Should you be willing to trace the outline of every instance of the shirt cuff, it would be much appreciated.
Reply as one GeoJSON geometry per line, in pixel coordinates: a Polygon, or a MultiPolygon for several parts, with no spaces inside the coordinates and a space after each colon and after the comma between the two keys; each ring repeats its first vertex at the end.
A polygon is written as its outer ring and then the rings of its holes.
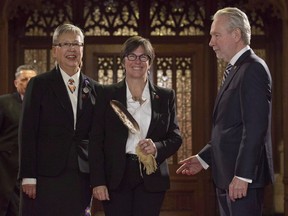
{"type": "Polygon", "coordinates": [[[251,183],[252,183],[252,179],[242,178],[243,177],[234,176],[237,178],[246,182],[251,183]]]}
{"type": "Polygon", "coordinates": [[[29,184],[36,184],[37,182],[38,181],[34,178],[23,178],[22,181],[22,185],[29,184]]]}
{"type": "Polygon", "coordinates": [[[196,157],[199,161],[202,166],[205,170],[209,168],[209,166],[197,153],[196,157]]]}
{"type": "MultiPolygon", "coordinates": [[[[199,161],[202,166],[205,170],[209,168],[209,166],[197,153],[196,157],[199,161]]],[[[243,177],[234,176],[237,177],[239,179],[249,183],[252,183],[252,179],[242,178],[243,177]]]]}

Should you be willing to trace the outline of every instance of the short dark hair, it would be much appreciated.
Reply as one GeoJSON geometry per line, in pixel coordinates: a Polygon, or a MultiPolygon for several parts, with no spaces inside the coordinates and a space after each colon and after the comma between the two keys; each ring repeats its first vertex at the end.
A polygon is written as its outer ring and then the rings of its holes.
{"type": "Polygon", "coordinates": [[[123,63],[125,57],[129,54],[135,50],[140,46],[141,46],[144,48],[145,52],[145,54],[149,56],[149,62],[150,66],[152,64],[155,57],[155,54],[154,49],[152,45],[149,40],[140,36],[133,36],[129,38],[128,38],[123,45],[120,55],[121,61],[123,63]]]}

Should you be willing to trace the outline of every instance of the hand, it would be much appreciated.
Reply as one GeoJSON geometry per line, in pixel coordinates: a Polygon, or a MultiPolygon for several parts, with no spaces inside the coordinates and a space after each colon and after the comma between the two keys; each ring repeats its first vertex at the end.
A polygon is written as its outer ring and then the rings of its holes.
{"type": "Polygon", "coordinates": [[[36,197],[36,184],[26,184],[22,185],[23,194],[24,193],[30,198],[35,199],[36,197]]]}
{"type": "Polygon", "coordinates": [[[101,185],[101,186],[94,187],[93,190],[93,197],[101,201],[108,200],[110,200],[108,190],[106,186],[105,185],[101,185]]]}
{"type": "Polygon", "coordinates": [[[181,164],[183,165],[179,167],[176,172],[178,174],[183,173],[181,174],[188,175],[194,175],[201,171],[203,168],[201,164],[195,155],[190,157],[189,157],[179,162],[179,164],[181,164]]]}
{"type": "Polygon", "coordinates": [[[143,139],[145,140],[140,140],[138,144],[139,145],[142,152],[146,155],[151,154],[155,156],[157,149],[155,143],[150,139],[143,139]]]}
{"type": "Polygon", "coordinates": [[[234,177],[232,181],[229,185],[229,195],[230,199],[234,202],[236,199],[240,199],[246,196],[247,194],[248,182],[246,182],[236,177],[234,177]]]}

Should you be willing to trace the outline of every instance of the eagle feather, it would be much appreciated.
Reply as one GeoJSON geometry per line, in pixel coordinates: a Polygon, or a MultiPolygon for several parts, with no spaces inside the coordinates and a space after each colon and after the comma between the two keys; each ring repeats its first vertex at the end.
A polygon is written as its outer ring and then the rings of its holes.
{"type": "MultiPolygon", "coordinates": [[[[123,104],[116,100],[112,100],[111,99],[110,104],[114,111],[118,116],[124,125],[128,128],[131,133],[135,134],[139,135],[138,136],[140,140],[140,128],[138,123],[128,111],[123,104]]],[[[145,155],[141,150],[139,146],[137,145],[136,149],[136,153],[140,162],[143,164],[145,170],[147,175],[149,175],[155,172],[157,168],[157,164],[155,158],[152,154],[145,155]]]]}

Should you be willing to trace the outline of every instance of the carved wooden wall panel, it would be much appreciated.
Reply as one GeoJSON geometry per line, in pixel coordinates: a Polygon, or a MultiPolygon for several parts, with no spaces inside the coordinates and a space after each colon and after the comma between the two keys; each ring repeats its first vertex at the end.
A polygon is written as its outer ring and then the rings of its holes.
{"type": "MultiPolygon", "coordinates": [[[[170,159],[170,164],[172,180],[172,187],[167,196],[163,209],[168,214],[179,209],[179,215],[213,215],[217,214],[215,209],[206,209],[203,204],[211,202],[215,208],[213,186],[208,172],[191,179],[174,176],[174,170],[178,160],[192,153],[197,153],[209,138],[211,109],[217,89],[217,81],[222,74],[223,65],[217,61],[212,49],[208,48],[210,23],[210,17],[218,8],[228,6],[236,6],[246,11],[250,19],[253,33],[252,44],[257,50],[261,50],[265,53],[273,77],[277,77],[274,81],[275,95],[282,94],[282,79],[278,74],[282,72],[281,47],[282,43],[281,24],[281,14],[273,1],[243,0],[238,1],[224,0],[197,0],[193,1],[189,0],[121,0],[69,0],[65,1],[57,0],[15,0],[12,4],[9,0],[5,0],[0,2],[1,15],[0,36],[3,47],[0,52],[1,71],[0,76],[1,80],[5,80],[5,84],[1,83],[0,92],[11,91],[13,87],[14,71],[19,64],[27,63],[36,64],[41,72],[51,69],[54,64],[50,51],[53,31],[59,24],[68,22],[75,24],[82,28],[86,36],[85,43],[85,55],[83,72],[104,83],[116,82],[123,78],[124,73],[120,63],[118,55],[122,43],[131,35],[141,35],[150,39],[158,54],[156,59],[152,76],[154,82],[160,85],[175,89],[177,93],[178,118],[184,137],[184,144],[176,155],[170,159]],[[277,42],[277,47],[269,46],[267,42],[277,42]],[[175,49],[179,51],[173,55],[175,49]],[[199,101],[200,96],[205,99],[199,101]],[[186,45],[186,49],[181,48],[186,45]],[[191,207],[187,204],[191,202],[191,207]]],[[[278,153],[278,146],[283,138],[282,122],[283,112],[287,106],[282,106],[282,98],[275,97],[274,101],[277,118],[273,121],[275,150],[276,171],[280,172],[278,153]]],[[[278,0],[283,4],[282,10],[287,12],[287,3],[283,0],[278,0]]],[[[268,206],[270,212],[273,206],[268,206]]],[[[287,185],[287,177],[285,181],[287,185]]]]}

